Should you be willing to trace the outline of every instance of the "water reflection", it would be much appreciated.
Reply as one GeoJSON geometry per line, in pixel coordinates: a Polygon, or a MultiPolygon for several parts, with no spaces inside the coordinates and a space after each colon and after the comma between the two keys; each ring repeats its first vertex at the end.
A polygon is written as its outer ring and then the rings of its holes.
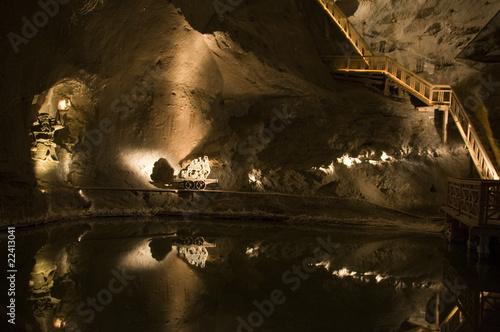
{"type": "Polygon", "coordinates": [[[483,260],[468,251],[465,245],[451,245],[445,256],[446,257],[443,276],[443,290],[429,303],[427,317],[429,321],[439,326],[442,331],[454,331],[461,328],[465,331],[497,331],[500,324],[500,266],[497,257],[493,256],[488,260],[483,260]]]}
{"type": "Polygon", "coordinates": [[[444,262],[441,237],[424,234],[356,229],[297,227],[281,225],[210,222],[189,223],[155,219],[134,221],[136,220],[102,220],[91,225],[61,226],[19,233],[19,240],[26,253],[31,252],[35,262],[31,261],[28,253],[19,272],[30,282],[24,291],[29,300],[18,308],[19,320],[28,331],[237,331],[330,331],[398,331],[412,315],[424,319],[427,302],[441,288],[444,262]]]}
{"type": "Polygon", "coordinates": [[[165,258],[172,250],[172,240],[169,238],[160,238],[158,239],[153,239],[149,244],[149,246],[151,250],[152,257],[159,262],[160,262],[165,259],[165,258]]]}
{"type": "Polygon", "coordinates": [[[204,268],[209,254],[207,248],[212,248],[216,246],[215,244],[206,242],[204,238],[200,236],[196,237],[181,237],[173,236],[169,238],[160,238],[151,240],[149,246],[151,249],[151,253],[153,258],[160,262],[173,250],[178,253],[179,257],[185,259],[189,264],[197,267],[204,268]]]}

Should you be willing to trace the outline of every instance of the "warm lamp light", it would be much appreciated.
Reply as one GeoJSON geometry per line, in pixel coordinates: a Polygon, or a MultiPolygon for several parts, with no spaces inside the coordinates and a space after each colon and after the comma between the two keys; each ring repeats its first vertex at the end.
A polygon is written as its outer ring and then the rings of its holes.
{"type": "Polygon", "coordinates": [[[58,109],[62,111],[64,111],[68,110],[71,105],[71,103],[69,99],[63,98],[65,99],[61,99],[58,103],[58,109]]]}

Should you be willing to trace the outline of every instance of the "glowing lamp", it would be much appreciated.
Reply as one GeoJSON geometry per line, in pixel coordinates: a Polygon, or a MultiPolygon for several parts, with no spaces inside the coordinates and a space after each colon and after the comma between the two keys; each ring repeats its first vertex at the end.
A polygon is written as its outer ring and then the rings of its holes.
{"type": "Polygon", "coordinates": [[[64,111],[68,110],[71,105],[71,103],[69,99],[63,98],[65,99],[61,99],[58,103],[58,109],[62,111],[64,111]]]}
{"type": "Polygon", "coordinates": [[[61,329],[65,327],[66,323],[64,318],[62,317],[56,317],[58,318],[54,318],[53,323],[54,328],[59,329],[61,329]]]}

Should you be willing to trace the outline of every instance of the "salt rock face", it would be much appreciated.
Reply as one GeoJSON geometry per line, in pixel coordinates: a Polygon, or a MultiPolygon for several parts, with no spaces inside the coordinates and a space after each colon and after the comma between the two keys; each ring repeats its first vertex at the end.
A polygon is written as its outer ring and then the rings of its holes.
{"type": "Polygon", "coordinates": [[[500,38],[497,30],[500,28],[500,13],[497,13],[495,16],[486,26],[474,39],[474,40],[463,49],[457,57],[463,59],[468,59],[481,62],[500,63],[500,38]]]}
{"type": "MultiPolygon", "coordinates": [[[[434,66],[455,65],[455,59],[488,23],[500,9],[500,3],[496,1],[486,1],[479,4],[472,4],[468,1],[463,0],[449,1],[408,1],[374,0],[372,1],[359,1],[359,6],[355,12],[349,19],[362,34],[375,52],[390,55],[411,69],[415,71],[419,57],[427,62],[430,73],[433,74],[434,66]]],[[[340,0],[340,8],[348,8],[340,0]]]]}
{"type": "MultiPolygon", "coordinates": [[[[318,28],[318,19],[311,7],[321,10],[314,1],[267,1],[241,2],[220,16],[211,0],[137,1],[94,0],[69,4],[17,54],[4,51],[6,81],[11,82],[0,92],[10,109],[5,125],[12,129],[0,133],[7,161],[0,161],[8,190],[13,195],[1,204],[15,209],[13,202],[34,201],[27,214],[36,214],[45,210],[54,197],[49,194],[42,195],[33,187],[41,182],[62,186],[145,187],[152,179],[152,173],[163,181],[170,178],[170,169],[201,155],[209,155],[217,166],[213,173],[223,188],[239,190],[248,186],[249,174],[255,170],[262,174],[263,191],[314,193],[320,185],[328,186],[324,177],[310,171],[332,164],[338,173],[327,176],[337,182],[327,194],[369,197],[375,201],[397,202],[408,195],[414,203],[422,196],[429,204],[438,205],[444,192],[444,177],[464,174],[463,167],[449,160],[463,159],[464,154],[449,155],[441,145],[427,115],[405,115],[415,108],[408,102],[395,102],[359,85],[333,79],[317,52],[319,39],[324,39],[324,29],[318,28]],[[69,135],[65,147],[60,147],[59,164],[34,168],[30,157],[30,142],[24,130],[31,125],[34,112],[29,104],[33,96],[52,90],[60,97],[71,101],[71,108],[63,114],[69,135]],[[429,167],[420,163],[432,177],[412,174],[413,167],[397,167],[397,174],[424,180],[421,189],[394,185],[382,174],[390,174],[396,167],[378,170],[365,165],[348,170],[331,163],[346,153],[354,157],[367,153],[381,155],[384,150],[407,164],[406,153],[399,151],[440,151],[445,161],[428,158],[429,167]],[[261,139],[272,128],[282,128],[272,120],[285,110],[296,117],[284,127],[261,139]],[[153,172],[154,164],[163,157],[171,164],[161,172],[153,172]],[[250,154],[241,144],[252,143],[255,138],[257,147],[250,154]],[[90,143],[91,152],[86,154],[77,147],[90,143]],[[435,186],[439,195],[420,195],[435,186]],[[19,73],[19,68],[30,74],[29,79],[19,73]],[[356,182],[369,183],[352,190],[356,182]],[[381,112],[387,113],[389,121],[380,117],[381,112]],[[424,121],[425,131],[416,125],[424,121]],[[14,100],[9,96],[24,96],[14,100]],[[240,167],[231,168],[237,161],[240,167]]],[[[418,26],[417,13],[427,20],[422,29],[430,45],[443,36],[444,53],[453,47],[445,43],[453,34],[447,36],[446,4],[403,1],[394,10],[400,28],[392,35],[391,3],[387,0],[370,1],[339,1],[350,6],[346,11],[361,32],[364,23],[367,41],[375,43],[403,37],[397,51],[420,32],[409,29],[418,26]]],[[[472,8],[477,14],[467,27],[482,27],[484,9],[472,8]]],[[[15,12],[14,18],[23,16],[29,8],[16,4],[10,10],[15,12]]],[[[454,2],[453,9],[462,14],[471,6],[462,1],[454,2]]],[[[116,200],[118,205],[133,206],[137,201],[116,200]]],[[[433,59],[430,46],[420,53],[433,59]]],[[[417,45],[411,44],[403,49],[411,53],[417,45]]],[[[96,193],[89,193],[87,199],[98,199],[96,193]]],[[[18,212],[26,210],[20,202],[18,212]]]]}

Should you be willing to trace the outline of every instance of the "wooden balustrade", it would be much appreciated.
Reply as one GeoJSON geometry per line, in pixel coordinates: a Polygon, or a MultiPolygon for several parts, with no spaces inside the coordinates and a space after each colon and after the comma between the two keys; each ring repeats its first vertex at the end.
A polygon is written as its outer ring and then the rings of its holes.
{"type": "Polygon", "coordinates": [[[487,179],[499,179],[498,174],[467,114],[466,110],[460,102],[452,87],[448,85],[434,85],[420,77],[394,60],[386,56],[358,57],[329,56],[324,58],[325,61],[329,62],[332,69],[338,72],[355,72],[380,73],[385,75],[393,81],[401,86],[413,95],[428,105],[433,106],[450,112],[469,151],[476,167],[482,178],[487,179]]]}
{"type": "Polygon", "coordinates": [[[450,179],[448,182],[447,207],[447,213],[452,216],[460,219],[465,222],[470,226],[500,226],[500,181],[484,180],[474,180],[450,179]]]}

